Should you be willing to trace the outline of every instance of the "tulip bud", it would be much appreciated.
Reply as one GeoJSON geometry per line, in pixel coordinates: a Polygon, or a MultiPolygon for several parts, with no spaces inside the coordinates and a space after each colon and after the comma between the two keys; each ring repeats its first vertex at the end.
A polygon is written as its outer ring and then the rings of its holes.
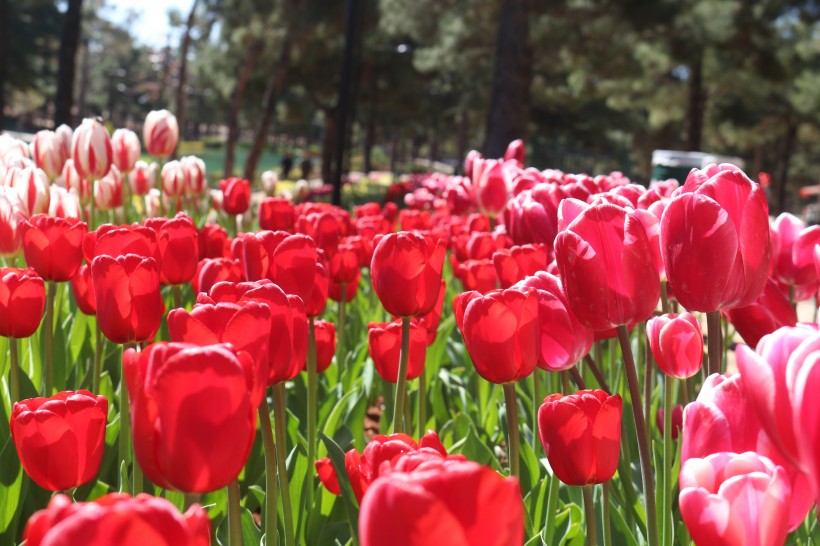
{"type": "Polygon", "coordinates": [[[163,194],[170,197],[176,197],[184,194],[186,187],[186,172],[182,165],[179,161],[173,160],[166,163],[162,168],[161,173],[163,194]]]}
{"type": "Polygon", "coordinates": [[[95,201],[96,207],[100,210],[112,210],[121,207],[123,204],[122,188],[123,182],[122,174],[116,165],[112,165],[109,171],[105,176],[94,183],[95,201]]]}
{"type": "Polygon", "coordinates": [[[653,318],[647,322],[646,331],[648,341],[654,358],[660,369],[667,375],[680,379],[685,379],[694,375],[700,370],[703,357],[703,339],[700,325],[695,317],[689,313],[684,312],[680,314],[668,314],[653,318]]]}
{"type": "Polygon", "coordinates": [[[134,132],[128,129],[117,129],[111,137],[112,153],[113,162],[121,172],[126,173],[130,172],[139,158],[141,149],[138,137],[134,132]]]}
{"type": "Polygon", "coordinates": [[[203,160],[194,156],[186,156],[181,158],[180,162],[186,174],[186,186],[185,191],[186,195],[197,196],[201,195],[205,187],[206,166],[203,160]]]}
{"type": "Polygon", "coordinates": [[[45,304],[45,287],[43,279],[32,269],[0,268],[0,290],[4,295],[0,300],[0,336],[15,338],[26,338],[32,336],[39,326],[43,316],[45,304]]]}
{"type": "Polygon", "coordinates": [[[142,161],[137,161],[134,166],[133,170],[128,174],[128,179],[130,186],[131,193],[135,195],[146,195],[149,191],[157,186],[157,175],[158,168],[156,163],[148,164],[142,161]]]}
{"type": "Polygon", "coordinates": [[[8,173],[7,178],[9,185],[16,189],[24,206],[24,214],[27,216],[48,212],[50,195],[49,190],[50,183],[45,172],[40,169],[36,168],[22,168],[24,169],[12,168],[8,173]]]}
{"type": "Polygon", "coordinates": [[[167,110],[160,110],[158,111],[152,111],[147,115],[143,128],[143,140],[145,147],[149,154],[158,157],[167,157],[171,155],[176,147],[179,137],[179,130],[176,117],[167,110]]]}
{"type": "Polygon", "coordinates": [[[60,175],[63,165],[69,156],[63,154],[62,144],[59,136],[55,132],[45,130],[36,133],[31,146],[31,153],[38,167],[42,169],[50,179],[54,179],[60,175]]]}
{"type": "Polygon", "coordinates": [[[107,174],[112,163],[112,148],[108,132],[103,125],[94,119],[88,118],[74,131],[72,143],[72,157],[75,168],[82,178],[90,180],[98,180],[107,174]]]}

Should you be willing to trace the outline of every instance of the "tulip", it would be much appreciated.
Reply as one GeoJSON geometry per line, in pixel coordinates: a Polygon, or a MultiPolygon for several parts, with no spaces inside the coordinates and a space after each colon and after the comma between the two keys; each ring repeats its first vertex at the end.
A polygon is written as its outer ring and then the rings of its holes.
{"type": "Polygon", "coordinates": [[[583,486],[606,482],[612,478],[618,466],[620,447],[622,404],[620,395],[610,396],[600,390],[582,390],[575,394],[569,395],[554,394],[547,397],[538,412],[539,436],[555,475],[565,484],[583,486]]]}
{"type": "Polygon", "coordinates": [[[128,173],[133,170],[136,163],[139,159],[141,150],[139,140],[136,134],[132,131],[128,129],[116,129],[111,137],[112,155],[112,159],[115,166],[123,173],[128,173]]]}
{"type": "Polygon", "coordinates": [[[74,163],[72,159],[68,159],[64,164],[61,175],[65,186],[67,190],[75,190],[82,204],[86,204],[90,197],[91,193],[91,186],[88,180],[81,178],[74,166],[74,163]]]}
{"type": "MultiPolygon", "coordinates": [[[[401,322],[395,321],[388,323],[368,323],[368,350],[377,372],[385,380],[391,383],[397,383],[399,374],[400,353],[402,337],[401,322]]],[[[418,378],[424,370],[427,342],[427,331],[416,323],[411,323],[410,330],[409,357],[406,379],[411,380],[418,378]]]]}
{"type": "Polygon", "coordinates": [[[23,213],[27,216],[32,216],[38,214],[43,214],[48,212],[50,195],[49,188],[50,183],[45,172],[38,168],[12,168],[7,175],[7,181],[8,185],[15,189],[18,193],[24,206],[23,213]]]}
{"type": "Polygon", "coordinates": [[[672,291],[679,302],[690,311],[711,312],[750,305],[764,288],[769,266],[770,245],[768,222],[768,208],[765,193],[759,185],[753,182],[739,169],[731,165],[713,165],[703,170],[693,170],[667,206],[662,216],[660,239],[664,262],[672,291]]]}
{"type": "Polygon", "coordinates": [[[545,271],[547,267],[547,255],[546,248],[542,245],[535,245],[528,244],[520,246],[514,246],[508,249],[502,249],[493,253],[492,258],[496,273],[502,288],[508,288],[527,277],[532,276],[541,271],[545,271]]]}
{"type": "Polygon", "coordinates": [[[689,313],[684,312],[680,314],[667,314],[647,320],[646,333],[649,345],[656,363],[665,374],[680,379],[685,379],[694,375],[700,370],[703,354],[703,340],[700,325],[695,317],[689,313]]]}
{"type": "Polygon", "coordinates": [[[269,197],[262,200],[259,205],[258,215],[260,228],[266,230],[276,231],[280,230],[285,231],[292,231],[295,223],[295,214],[293,205],[288,199],[282,198],[269,197]]]}
{"type": "MultiPolygon", "coordinates": [[[[261,180],[263,189],[266,195],[271,196],[275,194],[276,190],[276,186],[278,182],[278,175],[275,171],[269,170],[265,170],[261,175],[261,180]]],[[[271,229],[269,228],[262,228],[265,229],[271,229]]]]}
{"type": "Polygon", "coordinates": [[[533,276],[527,277],[512,287],[521,290],[536,289],[538,302],[538,321],[540,333],[538,367],[550,371],[560,371],[570,369],[591,350],[594,340],[593,332],[580,323],[570,309],[563,292],[559,278],[542,271],[533,276]]]}
{"type": "Polygon", "coordinates": [[[230,342],[237,351],[245,351],[255,359],[255,404],[259,406],[268,378],[268,343],[271,332],[271,308],[267,305],[252,301],[247,301],[240,305],[235,303],[197,304],[190,312],[184,309],[173,309],[167,314],[168,328],[171,341],[189,343],[204,346],[230,342]]]}
{"type": "Polygon", "coordinates": [[[427,345],[429,346],[433,344],[437,336],[438,328],[441,321],[445,296],[446,296],[446,286],[445,281],[442,280],[438,299],[433,309],[427,314],[417,319],[418,324],[426,330],[427,334],[427,345]]]}
{"type": "MultiPolygon", "coordinates": [[[[696,458],[703,458],[716,453],[753,451],[769,459],[786,470],[793,492],[787,521],[789,529],[793,530],[801,524],[814,503],[810,482],[800,470],[789,463],[786,457],[780,453],[764,430],[752,400],[745,387],[745,381],[740,374],[728,377],[715,374],[706,379],[696,400],[684,407],[681,453],[681,462],[696,458]]],[[[795,426],[802,427],[798,424],[795,416],[795,426]]],[[[775,394],[779,399],[782,394],[775,394]]]]}
{"type": "Polygon", "coordinates": [[[465,291],[476,291],[482,293],[488,292],[497,288],[498,280],[495,267],[493,261],[489,259],[483,259],[477,260],[471,259],[457,265],[454,269],[454,275],[460,280],[465,291]]]}
{"type": "Polygon", "coordinates": [[[228,258],[208,258],[199,262],[197,269],[191,282],[194,293],[204,292],[208,292],[216,283],[224,281],[235,282],[240,282],[244,280],[241,266],[239,262],[228,258]]]}
{"type": "Polygon", "coordinates": [[[86,118],[74,132],[71,147],[74,166],[81,178],[89,180],[98,180],[107,174],[112,164],[112,148],[108,132],[100,122],[91,118],[86,118]]]}
{"type": "Polygon", "coordinates": [[[64,282],[70,280],[76,273],[83,259],[82,242],[87,230],[86,224],[75,219],[51,217],[37,214],[23,224],[23,247],[27,264],[36,270],[43,279],[54,282],[64,282]]]}
{"type": "Polygon", "coordinates": [[[317,373],[322,373],[327,370],[331,363],[336,351],[336,328],[334,323],[323,320],[318,320],[314,322],[314,336],[316,343],[317,373]]]}
{"type": "Polygon", "coordinates": [[[186,172],[182,165],[179,161],[173,160],[165,163],[162,168],[161,173],[161,184],[164,198],[179,197],[185,193],[187,182],[186,172]]]}
{"type": "Polygon", "coordinates": [[[49,187],[50,194],[48,215],[66,218],[70,218],[81,219],[82,212],[79,198],[76,192],[72,190],[68,191],[60,186],[53,185],[49,187]]]}
{"type": "Polygon", "coordinates": [[[359,523],[360,542],[362,546],[375,546],[389,544],[396,546],[417,546],[435,544],[447,544],[451,546],[518,546],[524,542],[524,515],[519,486],[516,480],[499,476],[493,469],[468,461],[429,460],[423,463],[410,472],[394,472],[375,481],[362,501],[359,523]]]}
{"type": "Polygon", "coordinates": [[[820,226],[807,227],[803,221],[787,213],[782,213],[770,227],[772,260],[771,272],[773,277],[793,288],[795,301],[804,301],[814,296],[817,288],[818,275],[814,267],[812,253],[814,248],[820,241],[820,226]]]}
{"type": "Polygon", "coordinates": [[[146,117],[143,127],[143,142],[148,153],[153,156],[163,158],[171,155],[176,147],[179,137],[179,130],[176,117],[167,110],[161,110],[157,111],[151,111],[146,117]]]}
{"type": "Polygon", "coordinates": [[[305,302],[310,302],[316,283],[317,266],[319,258],[315,243],[310,237],[300,234],[291,235],[285,232],[274,232],[262,231],[254,234],[242,234],[241,241],[246,276],[248,280],[271,279],[287,293],[297,295],[305,302]]]}
{"type": "Polygon", "coordinates": [[[497,160],[487,160],[479,159],[473,162],[472,177],[476,203],[480,211],[489,216],[494,217],[503,211],[509,198],[509,191],[503,170],[503,163],[497,160]]]}
{"type": "Polygon", "coordinates": [[[359,256],[354,245],[345,242],[341,242],[331,256],[328,263],[330,276],[333,281],[339,283],[352,283],[360,273],[359,262],[359,256]]]}
{"type": "Polygon", "coordinates": [[[117,209],[123,206],[123,179],[122,174],[116,165],[112,165],[108,173],[94,183],[94,203],[97,208],[104,211],[117,209]]]}
{"type": "Polygon", "coordinates": [[[42,319],[45,305],[45,286],[42,278],[32,269],[0,268],[0,336],[14,338],[26,338],[32,336],[37,329],[42,319]]]}
{"type": "Polygon", "coordinates": [[[373,281],[373,288],[387,312],[399,317],[420,316],[429,313],[438,299],[445,252],[445,246],[439,242],[435,243],[416,233],[401,232],[383,236],[375,248],[371,264],[371,274],[373,281]]]}
{"type": "Polygon", "coordinates": [[[146,476],[160,487],[196,493],[203,493],[224,487],[235,480],[247,461],[256,431],[257,389],[252,355],[223,344],[202,347],[180,343],[156,343],[139,353],[130,348],[123,356],[123,367],[130,398],[135,455],[146,476]]]}
{"type": "Polygon", "coordinates": [[[322,256],[316,263],[315,270],[314,285],[310,297],[305,303],[305,310],[309,318],[317,317],[322,314],[326,306],[328,297],[330,279],[326,264],[322,256]]]}
{"type": "Polygon", "coordinates": [[[201,229],[199,233],[199,259],[203,260],[207,258],[222,258],[226,257],[226,250],[228,247],[228,238],[227,231],[222,227],[217,224],[205,224],[201,229]]]}
{"type": "Polygon", "coordinates": [[[509,235],[516,244],[537,243],[544,244],[551,250],[557,231],[558,210],[560,201],[567,196],[566,192],[559,186],[549,183],[539,183],[529,190],[522,191],[507,202],[503,217],[505,226],[509,235]]]}
{"type": "MultiPolygon", "coordinates": [[[[436,432],[429,431],[419,439],[418,443],[405,433],[398,433],[386,435],[379,434],[369,441],[361,454],[355,449],[349,450],[345,455],[345,469],[357,500],[361,503],[365,493],[372,482],[379,478],[382,469],[390,472],[389,463],[398,458],[408,454],[424,453],[440,459],[447,457],[465,460],[461,455],[448,455],[436,432]]],[[[316,469],[321,482],[333,495],[340,495],[340,489],[337,475],[329,457],[316,461],[316,469]]]]}
{"type": "Polygon", "coordinates": [[[162,284],[178,285],[190,282],[196,271],[199,258],[199,233],[191,218],[185,214],[179,213],[172,219],[159,218],[147,219],[144,224],[157,232],[157,242],[161,268],[161,280],[162,284]]]}
{"type": "Polygon", "coordinates": [[[17,192],[10,188],[0,185],[0,258],[13,257],[19,254],[22,249],[22,225],[25,219],[24,206],[17,192]]]}
{"type": "Polygon", "coordinates": [[[79,269],[76,275],[71,279],[70,283],[73,294],[78,307],[81,312],[87,315],[96,315],[96,296],[91,275],[91,269],[89,265],[82,265],[79,269]]]}
{"type": "Polygon", "coordinates": [[[36,133],[32,141],[31,154],[37,166],[44,171],[48,178],[52,180],[57,178],[61,173],[64,164],[68,157],[64,152],[61,143],[61,139],[55,132],[44,130],[36,133]]]}
{"type": "MultiPolygon", "coordinates": [[[[683,415],[683,405],[678,404],[673,407],[671,415],[671,421],[672,427],[671,438],[673,441],[678,439],[682,427],[683,415]]],[[[656,426],[662,436],[665,436],[664,424],[665,416],[665,410],[659,406],[656,413],[656,426]]]]}
{"type": "Polygon", "coordinates": [[[538,360],[539,348],[538,297],[536,290],[531,288],[525,290],[511,289],[492,291],[485,295],[474,292],[466,292],[457,296],[453,303],[457,324],[462,333],[466,347],[480,376],[493,383],[500,384],[515,382],[532,374],[538,360]]]}
{"type": "Polygon", "coordinates": [[[504,154],[504,160],[515,160],[521,165],[523,165],[525,158],[525,145],[523,139],[517,139],[510,142],[504,154]]]}
{"type": "Polygon", "coordinates": [[[81,544],[85,546],[139,546],[149,544],[153,546],[208,546],[210,542],[210,522],[206,511],[199,504],[192,505],[182,516],[170,501],[157,497],[141,494],[133,498],[121,493],[110,493],[91,502],[73,503],[66,495],[57,495],[51,499],[47,508],[36,512],[28,521],[23,536],[27,546],[67,546],[81,544]]]}
{"type": "Polygon", "coordinates": [[[159,264],[160,256],[157,241],[157,233],[151,228],[135,224],[118,226],[110,224],[104,224],[95,231],[87,234],[83,240],[83,254],[87,263],[91,263],[95,257],[102,255],[113,257],[123,256],[129,254],[136,254],[140,256],[154,258],[159,264]]]}
{"type": "Polygon", "coordinates": [[[203,160],[194,156],[186,156],[179,159],[186,176],[186,186],[185,195],[197,196],[201,195],[206,185],[206,166],[203,160]]]}
{"type": "MultiPolygon", "coordinates": [[[[359,271],[352,282],[345,283],[344,303],[348,303],[354,300],[358,291],[361,279],[361,271],[359,271]]],[[[328,284],[328,298],[337,302],[341,302],[343,298],[342,297],[341,284],[336,282],[331,277],[328,284]]]]}
{"type": "Polygon", "coordinates": [[[133,168],[128,174],[128,180],[131,191],[133,195],[144,195],[148,194],[149,190],[157,186],[157,167],[155,163],[148,164],[140,160],[135,163],[133,168]]]}
{"type": "Polygon", "coordinates": [[[20,460],[27,474],[40,486],[51,491],[62,491],[72,489],[91,481],[97,475],[103,454],[108,403],[104,396],[96,396],[87,391],[65,391],[48,398],[34,398],[14,403],[10,424],[12,437],[20,460]]]}
{"type": "Polygon", "coordinates": [[[97,256],[91,264],[92,278],[96,299],[98,323],[103,334],[111,341],[121,344],[151,340],[159,328],[164,311],[164,305],[160,294],[159,279],[160,271],[155,259],[134,254],[128,254],[124,256],[113,257],[106,255],[97,256]]]}
{"type": "Polygon", "coordinates": [[[71,158],[71,148],[73,136],[73,131],[67,124],[61,124],[55,131],[60,148],[60,152],[63,157],[67,158],[71,158]]]}
{"type": "Polygon", "coordinates": [[[731,309],[724,312],[725,316],[734,327],[737,332],[750,347],[756,347],[760,339],[767,334],[771,333],[784,326],[795,326],[797,322],[797,315],[788,298],[773,280],[769,279],[764,289],[755,301],[749,306],[731,309]]]}
{"type": "Polygon", "coordinates": [[[556,259],[568,301],[576,317],[591,330],[605,330],[622,325],[645,320],[651,316],[660,298],[660,282],[646,234],[642,225],[633,214],[620,207],[605,203],[588,206],[574,199],[566,199],[561,203],[559,224],[564,228],[555,240],[556,259]]]}
{"type": "Polygon", "coordinates": [[[227,214],[236,215],[243,214],[248,210],[250,202],[250,181],[234,177],[229,179],[220,180],[220,188],[223,193],[223,209],[227,214]]]}
{"type": "Polygon", "coordinates": [[[768,459],[753,452],[739,454],[722,452],[701,458],[687,460],[681,468],[679,505],[682,517],[696,545],[724,546],[744,545],[755,546],[778,546],[785,543],[787,532],[788,512],[791,501],[792,491],[785,470],[768,459]]]}

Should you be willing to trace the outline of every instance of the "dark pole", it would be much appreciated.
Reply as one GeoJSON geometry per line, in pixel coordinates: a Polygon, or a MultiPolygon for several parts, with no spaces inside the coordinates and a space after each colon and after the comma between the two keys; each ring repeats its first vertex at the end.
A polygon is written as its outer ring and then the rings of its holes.
{"type": "Polygon", "coordinates": [[[346,0],[346,7],[345,44],[339,90],[338,113],[339,117],[337,127],[336,139],[335,162],[333,172],[333,184],[332,203],[341,206],[342,175],[347,121],[349,106],[350,82],[353,69],[353,57],[359,0],[346,0]]]}

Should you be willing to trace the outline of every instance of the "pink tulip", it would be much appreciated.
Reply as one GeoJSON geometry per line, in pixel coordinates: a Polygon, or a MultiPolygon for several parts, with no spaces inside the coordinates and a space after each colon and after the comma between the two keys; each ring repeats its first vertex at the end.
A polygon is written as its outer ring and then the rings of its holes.
{"type": "Polygon", "coordinates": [[[653,318],[647,321],[646,332],[648,341],[654,358],[660,369],[667,375],[680,379],[685,379],[694,375],[699,371],[702,363],[704,346],[701,328],[696,318],[689,313],[684,312],[680,314],[668,314],[653,318]]]}
{"type": "Polygon", "coordinates": [[[139,158],[141,149],[138,137],[134,132],[128,129],[118,129],[112,134],[111,141],[113,155],[112,156],[113,162],[121,172],[126,173],[130,172],[139,158]]]}
{"type": "Polygon", "coordinates": [[[476,159],[473,164],[472,171],[472,177],[476,201],[479,210],[489,216],[495,217],[503,210],[509,197],[509,192],[503,171],[503,163],[497,160],[490,160],[476,159]]]}
{"type": "Polygon", "coordinates": [[[763,336],[771,333],[784,326],[795,326],[797,322],[797,315],[787,296],[773,280],[769,279],[763,291],[754,302],[749,306],[731,309],[723,312],[737,332],[750,347],[755,347],[763,336]]]}
{"type": "Polygon", "coordinates": [[[147,115],[143,128],[143,142],[148,153],[156,157],[167,157],[171,155],[176,147],[179,137],[179,130],[176,118],[173,114],[166,110],[160,110],[158,111],[152,111],[147,115]]]}
{"type": "Polygon", "coordinates": [[[90,180],[98,180],[107,174],[112,163],[112,149],[109,135],[104,126],[95,119],[86,118],[74,132],[72,143],[72,157],[75,168],[81,177],[90,180]]]}
{"type": "Polygon", "coordinates": [[[521,139],[517,139],[510,142],[504,154],[504,160],[515,160],[519,165],[523,165],[525,158],[525,142],[521,139]]]}
{"type": "Polygon", "coordinates": [[[696,545],[701,546],[779,546],[785,543],[789,508],[791,502],[792,490],[785,470],[768,459],[753,452],[738,453],[722,452],[702,458],[688,459],[681,468],[679,505],[683,519],[696,545]]]}
{"type": "Polygon", "coordinates": [[[43,170],[35,167],[22,169],[12,168],[8,173],[7,178],[9,185],[16,189],[21,198],[24,207],[24,212],[27,217],[48,212],[50,195],[49,190],[50,183],[46,174],[43,170]]]}
{"type": "Polygon", "coordinates": [[[817,289],[818,276],[813,264],[812,252],[814,248],[820,241],[820,226],[806,227],[806,223],[791,214],[783,213],[771,224],[770,229],[772,244],[772,276],[778,280],[790,286],[795,286],[795,301],[802,301],[813,297],[817,289]]]}

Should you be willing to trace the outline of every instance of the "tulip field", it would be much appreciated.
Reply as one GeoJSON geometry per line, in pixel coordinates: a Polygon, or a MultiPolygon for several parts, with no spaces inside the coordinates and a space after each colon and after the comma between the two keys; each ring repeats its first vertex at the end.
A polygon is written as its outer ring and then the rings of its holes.
{"type": "Polygon", "coordinates": [[[389,191],[403,202],[368,202],[348,209],[276,195],[275,173],[265,173],[264,193],[238,177],[209,183],[204,163],[196,157],[170,158],[178,143],[177,119],[165,110],[150,112],[139,135],[126,128],[110,134],[97,120],[37,133],[31,144],[0,136],[0,545],[53,546],[319,545],[408,546],[634,545],[763,546],[820,544],[816,501],[820,495],[820,406],[810,393],[820,386],[820,334],[817,323],[797,323],[796,303],[817,300],[820,230],[787,213],[771,220],[764,190],[738,168],[725,163],[693,170],[682,184],[672,179],[640,186],[620,172],[593,176],[527,166],[523,141],[511,142],[503,159],[468,154],[462,177],[431,173],[401,179],[389,191]]]}

